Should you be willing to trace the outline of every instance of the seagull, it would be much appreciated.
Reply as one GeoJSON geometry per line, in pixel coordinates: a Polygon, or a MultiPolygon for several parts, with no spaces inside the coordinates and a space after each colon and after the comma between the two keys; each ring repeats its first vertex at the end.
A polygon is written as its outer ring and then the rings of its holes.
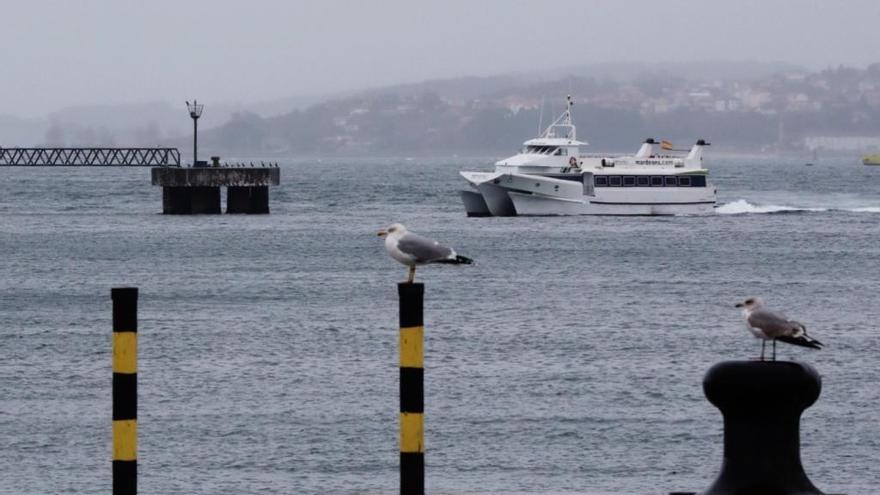
{"type": "Polygon", "coordinates": [[[379,231],[378,236],[385,237],[385,249],[392,258],[409,267],[407,283],[413,283],[415,274],[416,266],[432,263],[455,264],[472,264],[474,260],[457,254],[452,248],[445,246],[434,240],[409,232],[401,223],[393,223],[385,229],[379,231]]]}
{"type": "Polygon", "coordinates": [[[764,308],[763,302],[760,298],[754,297],[737,304],[734,306],[742,309],[742,315],[745,321],[747,329],[757,338],[762,339],[762,348],[760,360],[763,361],[766,341],[771,339],[773,343],[773,351],[772,360],[775,361],[776,357],[775,345],[777,340],[791,344],[816,349],[821,349],[823,344],[807,335],[805,326],[798,322],[787,318],[784,314],[764,308]]]}

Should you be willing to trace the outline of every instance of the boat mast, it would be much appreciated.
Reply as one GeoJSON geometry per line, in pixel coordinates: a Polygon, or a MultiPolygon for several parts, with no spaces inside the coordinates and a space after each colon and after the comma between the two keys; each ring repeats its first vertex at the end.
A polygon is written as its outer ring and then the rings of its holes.
{"type": "Polygon", "coordinates": [[[568,95],[566,99],[566,109],[564,113],[551,124],[546,129],[541,137],[546,138],[553,138],[558,137],[555,132],[555,128],[560,127],[567,128],[568,132],[566,136],[561,136],[572,140],[576,140],[576,129],[573,123],[572,118],[571,110],[574,104],[571,95],[568,95]]]}

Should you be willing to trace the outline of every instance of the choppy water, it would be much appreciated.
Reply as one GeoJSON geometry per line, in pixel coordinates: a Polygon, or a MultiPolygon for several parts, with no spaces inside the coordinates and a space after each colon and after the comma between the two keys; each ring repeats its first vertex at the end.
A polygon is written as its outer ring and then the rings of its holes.
{"type": "Polygon", "coordinates": [[[732,304],[754,294],[804,322],[828,348],[819,352],[782,346],[781,357],[808,360],[823,374],[824,392],[802,421],[803,461],[812,480],[825,491],[855,494],[876,490],[880,444],[880,330],[880,242],[880,167],[864,167],[854,160],[823,161],[812,167],[784,160],[727,158],[710,162],[722,205],[715,216],[683,218],[610,217],[466,219],[458,202],[459,168],[488,168],[488,160],[287,160],[268,216],[162,216],[160,189],[151,187],[146,169],[0,169],[0,494],[108,493],[110,489],[110,287],[140,286],[140,491],[145,494],[396,493],[397,481],[397,287],[406,270],[387,258],[374,231],[393,221],[446,241],[478,261],[473,267],[431,267],[418,271],[426,286],[426,401],[427,483],[430,493],[662,493],[706,488],[721,462],[721,417],[702,396],[701,376],[715,361],[756,356],[760,345],[746,333],[732,304]]]}

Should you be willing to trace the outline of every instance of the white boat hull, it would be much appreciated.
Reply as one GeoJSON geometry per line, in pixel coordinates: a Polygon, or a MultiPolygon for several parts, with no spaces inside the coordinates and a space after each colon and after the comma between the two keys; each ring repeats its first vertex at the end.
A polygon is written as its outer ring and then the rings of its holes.
{"type": "Polygon", "coordinates": [[[459,174],[473,187],[479,192],[473,193],[480,196],[482,200],[478,200],[471,194],[465,194],[469,191],[462,191],[461,197],[469,216],[516,216],[516,211],[513,203],[508,195],[508,190],[500,186],[500,178],[506,174],[495,172],[491,173],[481,172],[470,172],[464,171],[459,174]],[[490,215],[482,215],[484,205],[490,215]],[[477,214],[472,215],[472,211],[477,214]]]}
{"type": "MultiPolygon", "coordinates": [[[[705,215],[714,213],[715,199],[715,188],[710,184],[700,187],[594,187],[592,173],[550,176],[510,173],[491,174],[490,179],[478,184],[477,188],[486,204],[486,208],[494,216],[496,211],[503,214],[496,216],[603,215],[705,215]]],[[[471,197],[467,200],[463,197],[469,216],[471,210],[477,210],[475,198],[471,197]]]]}
{"type": "Polygon", "coordinates": [[[506,188],[502,187],[491,182],[483,182],[476,187],[482,196],[485,203],[492,216],[501,217],[516,216],[517,212],[506,188]]]}
{"type": "Polygon", "coordinates": [[[616,215],[623,216],[630,215],[634,216],[663,215],[706,215],[714,213],[715,201],[684,203],[651,203],[617,202],[583,201],[579,202],[565,199],[544,197],[532,194],[510,192],[509,194],[519,215],[528,216],[581,215],[616,215]]]}
{"type": "Polygon", "coordinates": [[[460,192],[461,198],[464,205],[468,217],[491,217],[492,214],[482,196],[479,192],[465,190],[460,192]]]}

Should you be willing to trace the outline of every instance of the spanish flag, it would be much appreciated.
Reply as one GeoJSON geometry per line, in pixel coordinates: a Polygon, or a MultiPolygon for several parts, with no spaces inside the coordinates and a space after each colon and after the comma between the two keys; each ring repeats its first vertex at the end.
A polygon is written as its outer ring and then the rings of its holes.
{"type": "Polygon", "coordinates": [[[673,145],[670,141],[666,140],[662,140],[660,144],[661,144],[661,148],[665,150],[671,150],[673,149],[673,145]]]}

